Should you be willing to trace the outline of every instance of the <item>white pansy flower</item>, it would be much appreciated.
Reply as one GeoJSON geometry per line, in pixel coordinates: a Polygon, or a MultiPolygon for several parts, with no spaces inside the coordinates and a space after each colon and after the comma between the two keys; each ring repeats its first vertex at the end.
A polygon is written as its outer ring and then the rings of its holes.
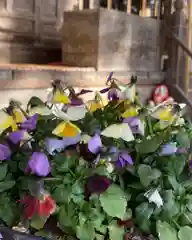
{"type": "Polygon", "coordinates": [[[161,208],[159,207],[163,206],[163,200],[159,193],[157,189],[155,190],[151,190],[147,191],[144,195],[147,199],[148,198],[149,203],[155,203],[158,208],[161,208]]]}

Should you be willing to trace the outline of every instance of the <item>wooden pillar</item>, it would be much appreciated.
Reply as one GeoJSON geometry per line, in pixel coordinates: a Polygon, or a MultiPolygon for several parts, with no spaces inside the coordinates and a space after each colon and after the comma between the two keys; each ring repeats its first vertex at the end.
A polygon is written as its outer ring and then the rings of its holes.
{"type": "Polygon", "coordinates": [[[84,0],[79,0],[79,10],[83,10],[84,8],[84,0]]]}
{"type": "MultiPolygon", "coordinates": [[[[191,51],[192,47],[192,4],[191,0],[188,0],[188,47],[191,51]]],[[[191,58],[187,57],[186,68],[185,85],[185,91],[187,91],[189,87],[190,76],[190,72],[192,72],[192,68],[191,70],[192,63],[191,58]]]]}
{"type": "Polygon", "coordinates": [[[141,15],[144,16],[146,16],[147,0],[142,0],[142,11],[141,15]]]}
{"type": "Polygon", "coordinates": [[[127,0],[127,13],[130,14],[131,13],[132,1],[133,0],[127,0]]]}
{"type": "Polygon", "coordinates": [[[109,10],[112,9],[112,0],[107,0],[107,7],[109,10]]]}

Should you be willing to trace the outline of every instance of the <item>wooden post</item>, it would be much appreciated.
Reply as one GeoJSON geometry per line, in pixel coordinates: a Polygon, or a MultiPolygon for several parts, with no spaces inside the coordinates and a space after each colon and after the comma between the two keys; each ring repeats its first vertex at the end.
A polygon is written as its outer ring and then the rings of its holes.
{"type": "Polygon", "coordinates": [[[127,0],[127,13],[130,14],[131,13],[132,1],[133,0],[127,0]]]}
{"type": "MultiPolygon", "coordinates": [[[[188,0],[188,40],[187,38],[188,42],[188,47],[191,51],[192,47],[192,4],[191,0],[188,0]]],[[[186,93],[189,87],[190,76],[191,68],[192,64],[191,59],[190,57],[187,57],[186,66],[185,83],[185,91],[186,93]]]]}
{"type": "Polygon", "coordinates": [[[147,1],[146,0],[142,0],[142,16],[146,16],[146,11],[147,1]]]}
{"type": "Polygon", "coordinates": [[[83,10],[84,8],[84,0],[79,0],[79,10],[83,10]]]}
{"type": "Polygon", "coordinates": [[[107,0],[107,7],[109,10],[112,9],[112,0],[107,0]]]}

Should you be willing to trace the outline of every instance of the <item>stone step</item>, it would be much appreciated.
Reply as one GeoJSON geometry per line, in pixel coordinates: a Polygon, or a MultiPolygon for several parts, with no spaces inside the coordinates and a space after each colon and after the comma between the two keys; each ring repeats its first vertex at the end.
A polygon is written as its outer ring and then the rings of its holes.
{"type": "MultiPolygon", "coordinates": [[[[40,97],[45,101],[47,94],[46,89],[49,89],[51,85],[50,84],[52,80],[59,79],[63,81],[66,86],[71,86],[75,87],[79,89],[86,88],[91,88],[94,90],[100,89],[105,86],[106,81],[110,71],[98,71],[93,68],[82,68],[59,66],[35,65],[30,65],[7,64],[5,65],[0,65],[0,100],[1,106],[6,106],[8,103],[10,98],[14,98],[22,102],[22,103],[26,103],[31,96],[36,95],[40,97]]],[[[164,80],[164,72],[141,72],[137,71],[133,72],[127,71],[114,71],[114,77],[123,83],[128,83],[132,75],[137,75],[138,79],[138,90],[140,93],[143,101],[149,97],[154,86],[164,80]]]]}

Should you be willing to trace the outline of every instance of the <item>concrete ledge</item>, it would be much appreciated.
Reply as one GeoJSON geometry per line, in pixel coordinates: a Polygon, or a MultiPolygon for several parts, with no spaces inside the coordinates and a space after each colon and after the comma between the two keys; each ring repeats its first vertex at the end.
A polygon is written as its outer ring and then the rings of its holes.
{"type": "MultiPolygon", "coordinates": [[[[55,79],[60,79],[67,85],[84,88],[89,87],[100,87],[104,86],[107,78],[109,74],[109,71],[97,71],[93,68],[80,68],[59,66],[35,65],[24,65],[8,64],[6,65],[0,65],[0,90],[13,89],[44,89],[50,87],[50,82],[55,79]]],[[[154,85],[163,81],[164,79],[164,74],[161,72],[143,72],[119,71],[114,71],[114,77],[123,83],[128,83],[132,75],[138,75],[138,85],[145,86],[150,85],[154,85]]]]}

